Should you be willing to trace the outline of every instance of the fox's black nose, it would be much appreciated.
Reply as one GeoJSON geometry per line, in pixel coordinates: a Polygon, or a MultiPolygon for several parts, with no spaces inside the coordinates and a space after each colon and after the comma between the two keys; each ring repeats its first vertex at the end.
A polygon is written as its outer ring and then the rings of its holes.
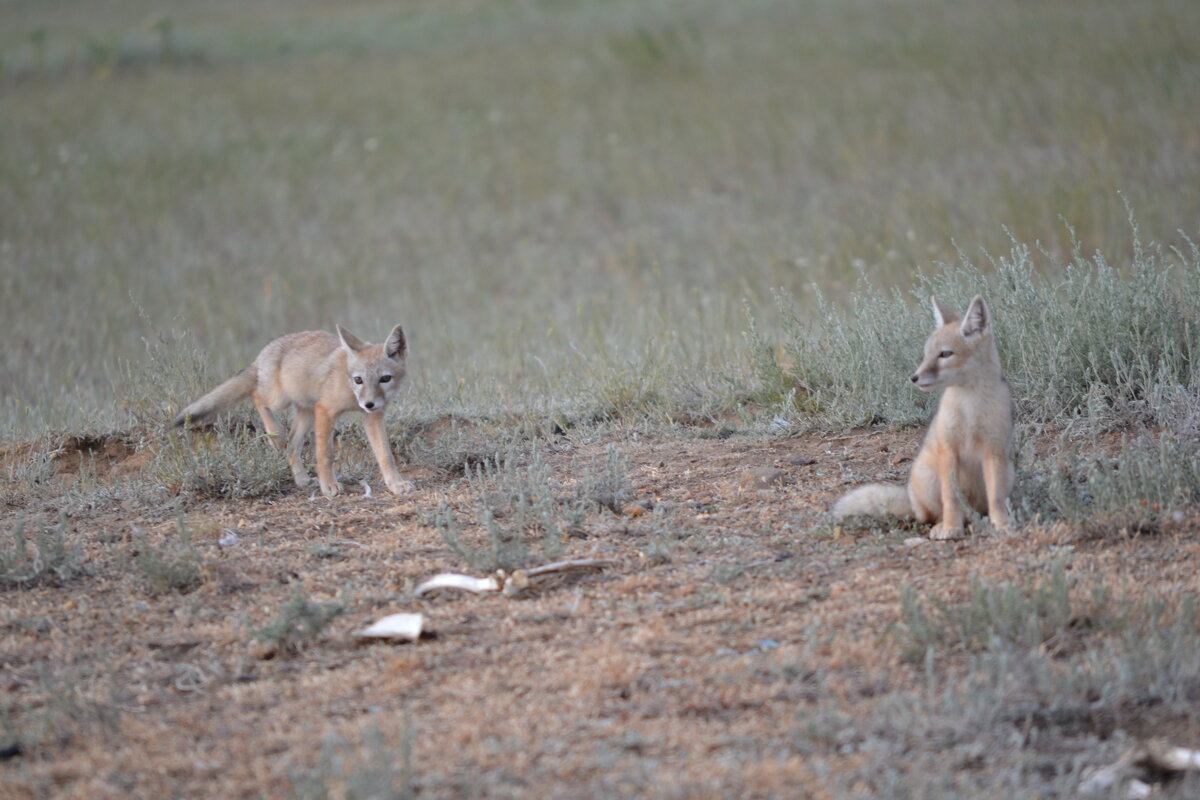
{"type": "Polygon", "coordinates": [[[364,404],[365,408],[368,409],[373,409],[375,405],[374,401],[369,401],[364,404]]]}
{"type": "Polygon", "coordinates": [[[910,379],[913,383],[917,383],[919,379],[918,375],[917,374],[913,374],[910,379]]]}

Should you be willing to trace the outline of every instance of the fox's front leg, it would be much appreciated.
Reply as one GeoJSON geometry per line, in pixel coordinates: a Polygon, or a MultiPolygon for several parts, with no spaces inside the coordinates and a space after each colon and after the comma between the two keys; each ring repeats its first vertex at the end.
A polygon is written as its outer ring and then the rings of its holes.
{"type": "Polygon", "coordinates": [[[1007,532],[1012,528],[1008,508],[1008,499],[1011,493],[1014,477],[1014,471],[1006,453],[988,454],[984,461],[983,467],[988,507],[988,515],[993,524],[999,531],[1007,532]]]}
{"type": "Polygon", "coordinates": [[[937,466],[941,499],[941,521],[931,529],[930,538],[937,540],[946,540],[963,538],[964,512],[959,502],[957,478],[957,456],[952,450],[944,450],[939,455],[937,466]]]}
{"type": "Polygon", "coordinates": [[[383,411],[364,414],[364,426],[367,437],[378,463],[381,474],[389,491],[396,495],[407,493],[415,488],[413,482],[403,478],[397,469],[388,439],[383,411]]]}
{"type": "Polygon", "coordinates": [[[314,413],[315,429],[315,444],[316,466],[319,484],[323,495],[327,497],[332,497],[338,494],[340,487],[336,480],[333,468],[333,434],[336,418],[327,410],[321,406],[317,406],[314,413]]]}

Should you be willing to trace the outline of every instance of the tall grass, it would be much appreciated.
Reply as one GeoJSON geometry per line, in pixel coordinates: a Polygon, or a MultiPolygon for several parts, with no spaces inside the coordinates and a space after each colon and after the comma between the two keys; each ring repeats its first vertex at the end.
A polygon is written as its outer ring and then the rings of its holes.
{"type": "MultiPolygon", "coordinates": [[[[1018,401],[1018,415],[1028,422],[1072,425],[1091,433],[1132,426],[1172,427],[1196,434],[1195,396],[1200,384],[1200,248],[1185,236],[1181,249],[1142,244],[1135,226],[1131,234],[1133,257],[1124,267],[1112,264],[1102,252],[1087,253],[1076,243],[1066,257],[1013,240],[1007,256],[982,255],[982,265],[963,251],[954,267],[916,274],[911,290],[885,289],[863,279],[846,310],[822,300],[818,315],[808,315],[792,298],[780,295],[785,340],[779,359],[759,358],[759,371],[776,396],[785,398],[781,411],[827,426],[912,422],[925,416],[933,399],[914,390],[907,379],[921,359],[921,344],[934,326],[929,298],[933,296],[962,312],[974,294],[983,294],[992,310],[1004,371],[1018,401]]],[[[755,344],[761,353],[765,345],[760,335],[755,344]]]]}
{"type": "MultiPolygon", "coordinates": [[[[189,4],[170,13],[170,47],[187,58],[164,58],[164,35],[136,0],[110,0],[87,9],[17,1],[0,9],[0,309],[9,338],[0,356],[0,439],[52,428],[127,427],[126,399],[152,397],[157,374],[131,381],[124,365],[144,363],[143,341],[174,331],[202,351],[216,376],[241,368],[267,340],[286,331],[346,324],[369,339],[402,321],[412,340],[412,383],[406,405],[417,413],[517,414],[529,417],[682,419],[723,412],[756,391],[743,336],[746,301],[769,339],[779,330],[769,293],[779,287],[797,297],[802,316],[816,308],[810,284],[838,302],[853,285],[856,264],[880,286],[908,285],[916,270],[955,256],[950,238],[999,253],[1007,246],[1001,226],[1070,260],[1060,214],[1077,225],[1079,241],[1123,265],[1132,254],[1119,189],[1158,239],[1196,219],[1200,210],[1200,20],[1186,0],[1076,0],[1048,5],[928,0],[754,0],[734,6],[714,0],[569,0],[563,3],[487,2],[189,4]]],[[[879,418],[904,418],[894,401],[879,418]]]]}

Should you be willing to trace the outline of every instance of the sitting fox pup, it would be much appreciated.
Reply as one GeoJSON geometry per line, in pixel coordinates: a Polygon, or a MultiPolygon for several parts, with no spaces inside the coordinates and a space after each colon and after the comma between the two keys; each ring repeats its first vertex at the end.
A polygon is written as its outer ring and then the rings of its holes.
{"type": "Polygon", "coordinates": [[[871,484],[855,489],[840,499],[833,508],[834,517],[857,515],[895,516],[936,523],[929,535],[933,539],[954,539],[963,536],[964,514],[960,496],[979,514],[986,513],[998,530],[1010,529],[1008,499],[1015,479],[1012,455],[1013,406],[1009,388],[1002,375],[989,311],[981,296],[974,297],[964,317],[951,313],[932,298],[936,328],[924,345],[924,359],[911,379],[921,391],[945,390],[910,473],[908,488],[887,484],[871,484]]]}
{"type": "Polygon", "coordinates": [[[365,431],[388,489],[396,495],[411,491],[415,486],[398,472],[385,429],[385,409],[405,378],[407,345],[401,325],[395,326],[384,344],[370,345],[338,325],[336,336],[323,330],[288,334],[267,344],[251,365],[181,411],[174,420],[175,426],[201,422],[250,396],[275,447],[285,452],[297,486],[307,487],[311,480],[300,454],[308,434],[315,427],[316,470],[321,492],[327,497],[335,496],[340,490],[333,471],[333,431],[337,418],[348,411],[363,410],[365,431]],[[276,415],[291,406],[296,408],[286,446],[281,436],[281,427],[276,415]]]}

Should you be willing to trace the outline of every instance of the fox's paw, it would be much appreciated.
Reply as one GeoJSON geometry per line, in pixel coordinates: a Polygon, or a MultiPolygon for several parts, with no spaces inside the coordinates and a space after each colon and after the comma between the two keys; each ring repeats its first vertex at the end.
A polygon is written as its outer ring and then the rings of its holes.
{"type": "Polygon", "coordinates": [[[341,489],[340,483],[336,482],[329,484],[321,483],[321,491],[324,496],[328,498],[332,498],[340,493],[341,489]]]}
{"type": "Polygon", "coordinates": [[[298,488],[307,488],[312,482],[311,477],[306,473],[294,473],[294,480],[298,488]]]}
{"type": "Polygon", "coordinates": [[[412,481],[397,477],[398,478],[385,479],[385,482],[390,492],[395,495],[401,495],[409,493],[415,490],[415,485],[412,481]]]}
{"type": "Polygon", "coordinates": [[[954,540],[964,538],[964,530],[961,526],[955,527],[948,526],[943,523],[937,523],[930,531],[929,538],[933,540],[954,540]]]}

